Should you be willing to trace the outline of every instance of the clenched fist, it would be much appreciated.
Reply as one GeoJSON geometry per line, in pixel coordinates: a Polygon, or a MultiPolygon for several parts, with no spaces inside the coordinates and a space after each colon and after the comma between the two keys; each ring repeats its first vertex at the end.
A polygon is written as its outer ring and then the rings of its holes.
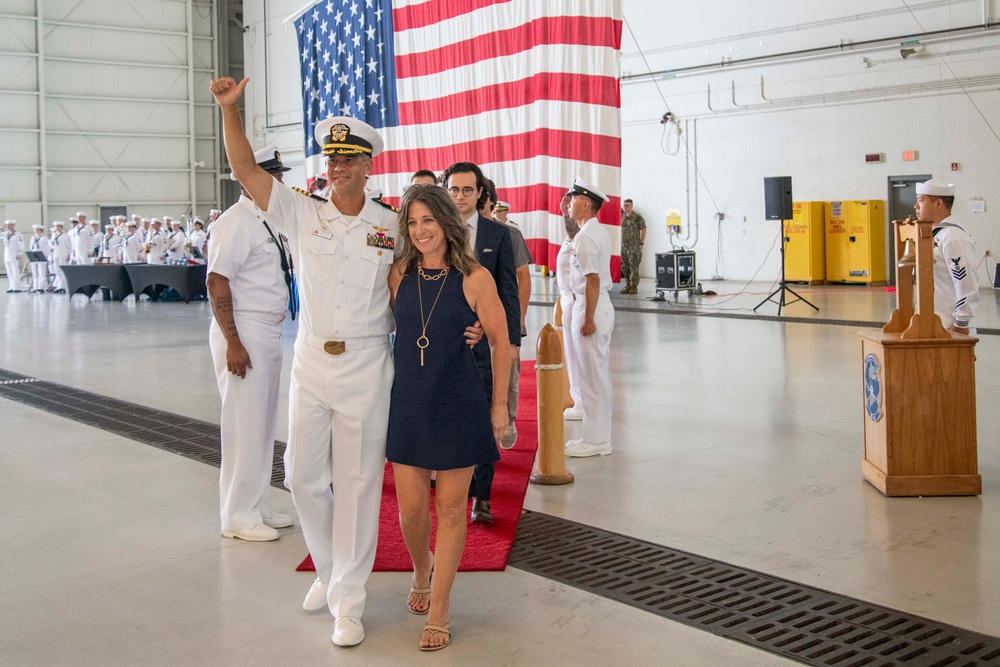
{"type": "Polygon", "coordinates": [[[220,107],[232,106],[236,104],[244,89],[249,82],[249,78],[245,78],[237,84],[235,80],[231,77],[222,77],[211,81],[210,89],[215,99],[220,107]]]}

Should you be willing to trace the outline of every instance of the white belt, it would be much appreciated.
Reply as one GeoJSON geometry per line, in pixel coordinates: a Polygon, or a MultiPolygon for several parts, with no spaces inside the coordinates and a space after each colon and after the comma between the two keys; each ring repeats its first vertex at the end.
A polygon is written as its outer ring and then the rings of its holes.
{"type": "Polygon", "coordinates": [[[388,344],[388,335],[382,335],[356,339],[339,341],[329,340],[324,339],[300,330],[298,337],[303,343],[322,350],[332,355],[338,355],[346,351],[350,351],[383,346],[388,344]]]}
{"type": "Polygon", "coordinates": [[[281,323],[285,318],[285,313],[259,311],[241,310],[234,311],[234,316],[239,316],[268,323],[275,324],[281,323]]]}
{"type": "Polygon", "coordinates": [[[560,296],[563,297],[574,297],[574,293],[572,291],[568,290],[561,290],[560,292],[560,296]]]}

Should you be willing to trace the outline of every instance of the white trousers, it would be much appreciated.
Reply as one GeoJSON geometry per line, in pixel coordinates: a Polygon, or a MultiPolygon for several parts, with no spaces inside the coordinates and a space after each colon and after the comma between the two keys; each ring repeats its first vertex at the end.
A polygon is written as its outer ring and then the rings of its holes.
{"type": "Polygon", "coordinates": [[[16,290],[20,290],[22,286],[21,274],[19,262],[17,258],[11,259],[5,259],[5,268],[8,279],[9,285],[8,289],[16,290]]]}
{"type": "Polygon", "coordinates": [[[249,355],[251,366],[242,379],[228,371],[226,358],[228,345],[225,337],[214,317],[210,329],[210,346],[222,403],[221,423],[220,517],[222,530],[237,531],[262,523],[272,513],[267,499],[271,478],[282,359],[280,324],[239,315],[233,315],[241,340],[249,355]]]}
{"type": "Polygon", "coordinates": [[[305,342],[301,328],[295,347],[290,392],[289,439],[285,455],[286,486],[291,490],[306,541],[320,580],[328,584],[328,605],[333,616],[362,617],[365,605],[365,585],[373,567],[377,543],[390,397],[394,368],[387,343],[366,349],[350,350],[335,356],[305,342]]]}
{"type": "Polygon", "coordinates": [[[612,404],[612,389],[610,373],[610,341],[615,319],[614,310],[607,292],[601,292],[594,315],[595,333],[585,337],[579,332],[585,317],[585,298],[577,295],[573,310],[571,334],[575,371],[578,381],[580,400],[576,405],[582,415],[582,437],[584,443],[595,444],[611,442],[612,404]]]}
{"type": "Polygon", "coordinates": [[[31,288],[33,290],[44,290],[48,288],[47,271],[48,262],[31,262],[32,281],[31,288]]]}
{"type": "Polygon", "coordinates": [[[570,394],[576,408],[580,407],[579,381],[576,364],[572,333],[573,323],[573,313],[575,302],[572,292],[564,293],[561,296],[564,350],[564,362],[570,386],[570,394]]]}

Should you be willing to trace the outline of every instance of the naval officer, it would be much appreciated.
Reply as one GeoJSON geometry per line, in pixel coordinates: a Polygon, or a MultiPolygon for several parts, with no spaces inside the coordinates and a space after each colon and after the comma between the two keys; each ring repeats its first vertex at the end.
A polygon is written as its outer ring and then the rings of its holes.
{"type": "Polygon", "coordinates": [[[23,236],[16,228],[16,220],[5,220],[5,229],[2,235],[4,247],[4,263],[9,285],[8,293],[16,293],[23,292],[20,265],[20,260],[24,253],[25,247],[23,236]]]}
{"type": "MultiPolygon", "coordinates": [[[[282,361],[281,326],[289,299],[287,249],[244,190],[239,200],[217,219],[208,264],[207,288],[214,316],[210,329],[210,346],[222,401],[221,424],[220,517],[223,537],[254,541],[271,541],[281,537],[276,529],[293,525],[291,516],[272,511],[267,499],[270,486],[282,361]]],[[[256,163],[280,182],[286,170],[273,144],[254,155],[256,163]]]]}
{"type": "Polygon", "coordinates": [[[31,293],[44,293],[48,286],[47,267],[51,249],[49,239],[44,233],[44,226],[37,223],[33,225],[33,236],[30,242],[30,251],[35,252],[40,252],[45,257],[45,261],[32,261],[30,265],[32,276],[31,293]]]}
{"type": "Polygon", "coordinates": [[[612,287],[610,271],[611,245],[609,235],[596,218],[601,205],[610,199],[584,180],[577,178],[567,194],[571,197],[569,215],[581,226],[570,247],[570,281],[574,302],[570,321],[572,329],[564,328],[564,336],[573,339],[570,348],[574,355],[574,367],[580,401],[575,406],[582,415],[582,439],[567,442],[566,455],[573,457],[603,456],[612,453],[611,436],[612,396],[609,351],[615,316],[608,292],[612,287]]]}

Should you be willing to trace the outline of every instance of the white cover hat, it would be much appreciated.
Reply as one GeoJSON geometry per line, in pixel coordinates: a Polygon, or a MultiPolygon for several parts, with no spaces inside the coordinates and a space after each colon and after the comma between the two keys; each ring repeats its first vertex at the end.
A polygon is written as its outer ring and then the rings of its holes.
{"type": "Polygon", "coordinates": [[[16,224],[16,220],[12,219],[7,219],[4,224],[5,226],[8,225],[16,224]]]}
{"type": "Polygon", "coordinates": [[[314,138],[321,148],[323,156],[338,155],[367,155],[374,158],[384,150],[384,140],[376,129],[363,121],[348,116],[335,116],[319,121],[314,127],[314,138]]]}
{"type": "Polygon", "coordinates": [[[955,196],[955,188],[954,184],[944,183],[936,179],[932,179],[925,182],[916,184],[916,194],[934,196],[940,197],[955,196]]]}
{"type": "Polygon", "coordinates": [[[33,230],[34,229],[44,229],[44,225],[36,223],[32,225],[33,230]]]}
{"type": "Polygon", "coordinates": [[[578,177],[575,180],[571,189],[567,192],[570,196],[579,195],[584,195],[596,201],[610,202],[610,200],[607,196],[584,180],[578,177]]]}
{"type": "Polygon", "coordinates": [[[78,211],[73,216],[77,218],[82,216],[86,216],[86,214],[84,212],[78,211]]]}
{"type": "Polygon", "coordinates": [[[497,201],[494,207],[495,210],[500,212],[509,210],[509,203],[502,201],[497,201]]]}

